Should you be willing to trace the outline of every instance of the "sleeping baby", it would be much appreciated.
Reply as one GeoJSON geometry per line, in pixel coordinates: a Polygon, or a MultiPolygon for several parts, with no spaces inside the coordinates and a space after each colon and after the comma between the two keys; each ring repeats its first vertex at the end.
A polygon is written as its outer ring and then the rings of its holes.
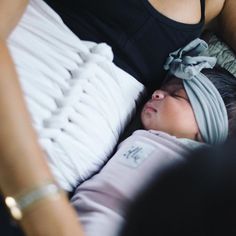
{"type": "Polygon", "coordinates": [[[125,210],[138,192],[158,173],[166,166],[180,161],[184,161],[185,154],[194,149],[206,145],[216,145],[223,142],[235,132],[236,96],[236,79],[221,68],[213,68],[216,62],[216,58],[199,56],[199,53],[207,47],[206,43],[198,38],[185,47],[171,54],[170,55],[165,66],[169,73],[161,88],[155,91],[150,99],[144,106],[141,113],[141,119],[144,129],[136,131],[118,146],[118,150],[102,169],[101,171],[85,182],[78,186],[72,200],[72,202],[78,213],[80,221],[83,225],[86,236],[95,236],[99,235],[108,236],[118,235],[120,228],[125,220],[125,210]]]}

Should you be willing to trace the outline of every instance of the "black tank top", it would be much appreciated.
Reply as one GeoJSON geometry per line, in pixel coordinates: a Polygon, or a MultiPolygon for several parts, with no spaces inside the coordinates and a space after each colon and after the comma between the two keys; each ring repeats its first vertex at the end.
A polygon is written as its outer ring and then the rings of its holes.
{"type": "Polygon", "coordinates": [[[65,23],[80,39],[89,40],[97,42],[105,42],[112,47],[114,54],[114,63],[132,75],[138,80],[147,86],[153,89],[160,85],[164,77],[163,65],[169,53],[183,46],[200,35],[204,23],[205,1],[201,0],[201,19],[199,23],[195,24],[190,24],[180,23],[170,19],[160,13],[146,0],[45,0],[62,18],[65,23]]]}

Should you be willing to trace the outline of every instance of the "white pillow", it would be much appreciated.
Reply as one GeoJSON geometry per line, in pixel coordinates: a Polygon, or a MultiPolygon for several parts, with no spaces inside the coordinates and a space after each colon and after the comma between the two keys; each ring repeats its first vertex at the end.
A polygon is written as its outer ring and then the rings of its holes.
{"type": "Polygon", "coordinates": [[[32,118],[33,124],[38,134],[39,141],[48,159],[49,165],[59,184],[65,189],[69,191],[96,172],[104,165],[116,145],[120,135],[135,110],[136,102],[144,91],[144,86],[113,63],[113,54],[109,46],[105,44],[98,44],[79,40],[65,25],[57,14],[42,0],[32,0],[29,5],[22,19],[9,39],[8,44],[14,60],[28,107],[32,118]]]}

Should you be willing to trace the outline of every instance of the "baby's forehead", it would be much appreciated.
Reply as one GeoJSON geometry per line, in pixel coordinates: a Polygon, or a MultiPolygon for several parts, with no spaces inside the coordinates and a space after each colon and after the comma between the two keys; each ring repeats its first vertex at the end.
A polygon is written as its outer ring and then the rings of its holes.
{"type": "Polygon", "coordinates": [[[184,89],[183,80],[178,78],[174,76],[167,76],[164,81],[162,85],[161,84],[161,89],[172,89],[176,90],[180,89],[184,89]]]}

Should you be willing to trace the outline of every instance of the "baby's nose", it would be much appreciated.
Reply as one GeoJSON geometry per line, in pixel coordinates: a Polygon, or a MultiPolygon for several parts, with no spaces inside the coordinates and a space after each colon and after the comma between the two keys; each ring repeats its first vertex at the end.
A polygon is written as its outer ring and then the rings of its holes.
{"type": "Polygon", "coordinates": [[[152,95],[152,99],[159,100],[164,99],[166,94],[166,92],[162,90],[156,90],[152,95]]]}

